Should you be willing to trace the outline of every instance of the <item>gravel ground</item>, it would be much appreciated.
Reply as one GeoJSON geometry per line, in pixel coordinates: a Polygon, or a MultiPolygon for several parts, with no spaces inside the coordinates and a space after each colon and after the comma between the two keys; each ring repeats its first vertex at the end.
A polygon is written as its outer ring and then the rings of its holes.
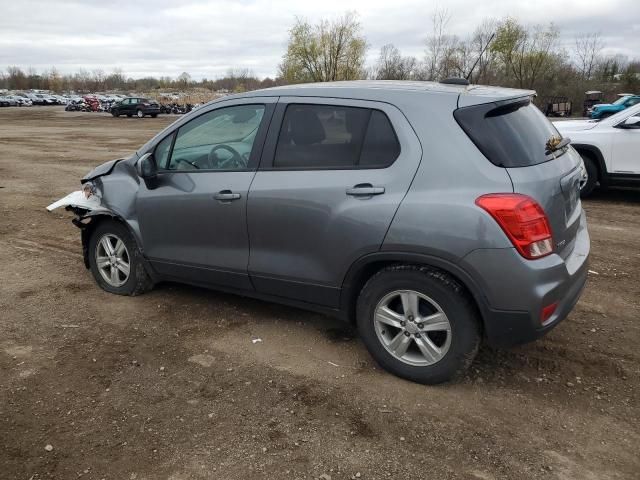
{"type": "Polygon", "coordinates": [[[46,212],[44,206],[78,188],[80,178],[93,166],[132,151],[173,119],[116,119],[104,114],[65,112],[56,107],[0,108],[0,478],[5,479],[254,479],[387,479],[640,479],[640,327],[640,192],[619,190],[599,193],[585,203],[592,237],[591,273],[587,289],[570,317],[543,340],[512,350],[482,349],[465,380],[437,387],[416,385],[388,375],[375,365],[353,332],[336,321],[291,308],[185,286],[166,284],[145,295],[133,298],[110,295],[97,288],[81,260],[79,236],[66,211],[46,212]]]}

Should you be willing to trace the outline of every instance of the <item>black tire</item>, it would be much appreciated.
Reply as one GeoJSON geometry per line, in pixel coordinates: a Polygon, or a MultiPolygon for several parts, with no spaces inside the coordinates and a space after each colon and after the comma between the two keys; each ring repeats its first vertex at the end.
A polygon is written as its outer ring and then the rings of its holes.
{"type": "Polygon", "coordinates": [[[111,112],[113,116],[114,117],[118,118],[120,116],[117,110],[112,110],[112,112],[111,112]]]}
{"type": "Polygon", "coordinates": [[[153,283],[144,266],[144,260],[140,251],[132,235],[126,226],[119,222],[114,220],[104,220],[97,225],[91,234],[89,241],[88,250],[90,269],[96,282],[104,290],[111,293],[122,295],[136,296],[146,292],[153,288],[153,283]],[[108,234],[117,237],[123,241],[128,253],[128,259],[130,267],[128,277],[126,281],[123,285],[115,287],[108,283],[102,276],[98,268],[96,257],[97,253],[98,244],[103,237],[108,234]]]}
{"type": "Polygon", "coordinates": [[[481,338],[481,321],[473,300],[461,285],[448,275],[443,272],[424,267],[412,265],[398,265],[386,268],[375,274],[366,284],[359,295],[356,312],[358,329],[364,343],[370,353],[382,368],[400,377],[422,384],[437,384],[455,379],[465,372],[477,354],[481,338]],[[434,364],[423,366],[411,365],[395,357],[384,347],[375,330],[374,313],[379,302],[391,292],[404,289],[416,291],[436,301],[447,317],[451,328],[451,342],[444,356],[434,364]]]}
{"type": "Polygon", "coordinates": [[[598,169],[594,160],[589,155],[581,154],[587,173],[587,179],[585,183],[581,186],[580,193],[580,198],[585,198],[589,196],[593,191],[596,187],[597,183],[599,179],[598,169]]]}
{"type": "Polygon", "coordinates": [[[136,112],[136,116],[139,118],[144,118],[145,114],[144,113],[141,109],[138,109],[136,112]]]}

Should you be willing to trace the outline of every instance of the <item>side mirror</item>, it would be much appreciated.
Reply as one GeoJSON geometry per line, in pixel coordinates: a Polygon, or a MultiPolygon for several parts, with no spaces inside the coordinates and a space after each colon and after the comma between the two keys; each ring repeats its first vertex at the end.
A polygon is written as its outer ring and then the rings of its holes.
{"type": "Polygon", "coordinates": [[[640,128],[640,116],[632,116],[625,119],[625,121],[620,124],[620,127],[629,129],[640,128]]]}
{"type": "Polygon", "coordinates": [[[138,175],[144,180],[146,185],[148,189],[153,189],[157,187],[157,166],[154,158],[152,153],[148,153],[141,156],[136,165],[138,175]]]}

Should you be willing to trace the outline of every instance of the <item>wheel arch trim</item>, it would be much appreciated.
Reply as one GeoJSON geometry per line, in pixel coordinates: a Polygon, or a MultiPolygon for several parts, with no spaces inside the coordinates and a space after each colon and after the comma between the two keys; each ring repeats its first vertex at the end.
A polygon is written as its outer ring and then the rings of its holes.
{"type": "Polygon", "coordinates": [[[576,151],[580,154],[582,152],[587,152],[595,157],[596,163],[596,167],[598,168],[600,176],[598,179],[600,182],[606,184],[607,180],[608,173],[604,156],[601,151],[599,147],[590,144],[574,143],[572,142],[571,144],[576,151]]]}
{"type": "Polygon", "coordinates": [[[141,240],[136,231],[124,217],[114,211],[107,209],[103,209],[99,211],[90,211],[74,219],[73,223],[81,229],[81,239],[83,251],[83,258],[86,269],[90,269],[88,248],[90,235],[100,222],[106,219],[113,219],[124,225],[130,233],[135,242],[138,249],[142,255],[144,268],[154,281],[158,276],[145,257],[141,240]],[[88,224],[82,221],[89,219],[88,224]]]}
{"type": "Polygon", "coordinates": [[[349,321],[353,320],[355,307],[354,297],[357,298],[357,287],[363,285],[363,274],[367,279],[366,273],[374,264],[397,264],[401,263],[428,266],[440,270],[454,277],[471,295],[480,313],[483,325],[490,311],[488,302],[480,287],[470,274],[458,265],[452,262],[435,256],[419,253],[397,252],[391,251],[387,252],[378,252],[366,255],[358,259],[352,264],[344,278],[341,290],[340,303],[340,309],[344,316],[349,321]]]}

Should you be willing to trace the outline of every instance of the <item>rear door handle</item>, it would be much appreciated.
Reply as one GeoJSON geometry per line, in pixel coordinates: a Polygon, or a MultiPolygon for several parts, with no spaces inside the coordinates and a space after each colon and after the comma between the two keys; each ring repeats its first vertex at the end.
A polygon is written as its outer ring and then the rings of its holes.
{"type": "Polygon", "coordinates": [[[367,182],[363,184],[358,184],[353,187],[346,190],[346,194],[352,196],[356,196],[361,197],[385,194],[385,187],[375,187],[367,182]]]}
{"type": "Polygon", "coordinates": [[[214,195],[213,198],[219,201],[224,202],[229,202],[235,200],[241,199],[241,195],[237,193],[234,193],[230,190],[222,190],[214,195]]]}

